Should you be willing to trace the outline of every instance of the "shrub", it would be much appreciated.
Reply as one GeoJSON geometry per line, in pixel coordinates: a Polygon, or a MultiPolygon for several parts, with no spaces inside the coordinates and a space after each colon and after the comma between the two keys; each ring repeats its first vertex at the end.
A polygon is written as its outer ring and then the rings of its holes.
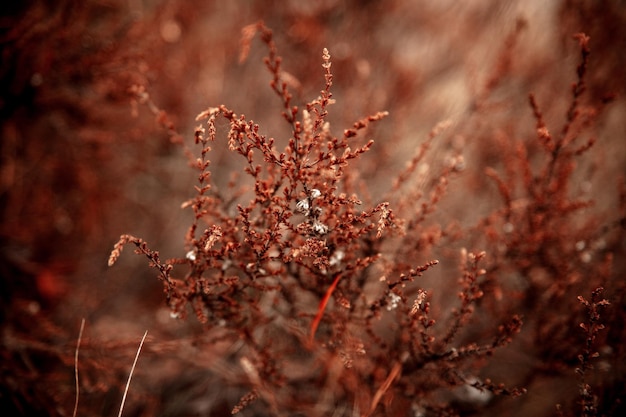
{"type": "Polygon", "coordinates": [[[616,1],[565,0],[549,5],[512,1],[495,7],[489,2],[280,2],[130,2],[113,0],[19,5],[0,18],[2,48],[0,118],[2,137],[0,258],[2,292],[0,406],[5,414],[32,415],[238,415],[607,416],[623,414],[626,333],[623,284],[626,202],[624,181],[623,50],[625,15],[616,1]],[[149,261],[151,269],[119,253],[128,244],[149,261]],[[116,266],[106,270],[103,255],[121,232],[110,259],[116,266]],[[241,22],[262,18],[269,23],[247,26],[239,37],[241,22]],[[211,103],[194,124],[191,114],[211,103]]]}
{"type": "MultiPolygon", "coordinates": [[[[435,260],[422,260],[443,235],[451,234],[452,228],[427,229],[423,224],[445,193],[448,182],[462,166],[462,156],[449,159],[425,191],[409,187],[431,141],[445,128],[445,123],[435,127],[408,165],[389,186],[388,201],[363,200],[358,194],[363,185],[352,163],[372,148],[374,140],[362,141],[369,125],[388,115],[383,112],[358,120],[339,137],[333,135],[326,116],[334,103],[331,90],[333,77],[329,51],[324,49],[322,57],[325,85],[318,98],[301,107],[294,105],[287,82],[282,78],[281,61],[270,30],[260,23],[244,29],[243,54],[257,32],[270,51],[264,62],[271,75],[270,86],[282,103],[281,116],[292,132],[281,153],[277,140],[262,133],[262,127],[222,105],[200,113],[196,119],[205,123],[195,128],[195,144],[200,148],[199,155],[190,165],[199,172],[195,197],[182,204],[193,211],[193,221],[184,239],[186,258],[163,259],[140,238],[123,234],[110,256],[109,266],[117,260],[125,244],[133,243],[158,271],[173,317],[184,318],[189,308],[216,340],[242,340],[243,346],[232,354],[249,391],[233,409],[236,413],[254,399],[261,398],[272,413],[323,414],[348,407],[361,415],[390,414],[412,407],[444,413],[453,413],[447,393],[458,387],[482,393],[458,401],[487,401],[490,394],[520,395],[524,389],[509,388],[475,376],[483,361],[521,330],[522,318],[508,312],[481,331],[476,339],[459,337],[485,296],[484,288],[495,281],[482,266],[487,254],[461,250],[458,303],[449,315],[440,313],[438,318],[431,311],[431,293],[421,286],[418,278],[439,263],[435,260]],[[212,183],[209,154],[223,134],[229,150],[241,156],[249,182],[236,177],[223,192],[212,183]],[[228,131],[221,134],[220,117],[228,122],[228,131]]],[[[509,187],[499,179],[501,193],[507,196],[509,187]]],[[[552,172],[543,174],[549,187],[552,172]]],[[[534,241],[525,236],[522,241],[529,245],[534,241]]],[[[541,113],[534,106],[539,125],[541,113]]],[[[584,69],[578,72],[582,84],[584,69]]]]}

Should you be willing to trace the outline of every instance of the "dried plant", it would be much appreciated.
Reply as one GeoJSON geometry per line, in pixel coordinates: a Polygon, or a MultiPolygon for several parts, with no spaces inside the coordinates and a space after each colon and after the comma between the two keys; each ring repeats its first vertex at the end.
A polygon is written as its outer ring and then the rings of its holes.
{"type": "MultiPolygon", "coordinates": [[[[163,259],[140,238],[123,234],[110,256],[109,265],[115,264],[125,244],[134,244],[158,271],[173,317],[185,317],[189,308],[210,332],[220,328],[219,339],[242,339],[246,345],[236,355],[250,390],[233,410],[238,411],[253,398],[262,398],[274,415],[295,412],[322,415],[336,409],[340,403],[364,416],[389,412],[394,397],[410,399],[419,393],[415,406],[438,408],[435,399],[441,389],[467,385],[499,394],[519,395],[523,390],[510,390],[473,377],[478,359],[509,343],[523,323],[516,315],[504,319],[489,339],[465,343],[457,340],[460,329],[467,324],[483,294],[481,288],[486,272],[479,264],[486,253],[462,253],[460,305],[453,313],[449,323],[437,324],[430,310],[429,293],[415,280],[439,262],[435,260],[417,263],[431,244],[421,230],[424,219],[433,212],[459,162],[455,158],[444,168],[426,196],[400,192],[423,156],[424,147],[392,185],[400,200],[363,202],[358,195],[359,175],[351,163],[372,148],[374,140],[362,141],[369,125],[388,115],[383,111],[355,122],[338,137],[333,135],[327,119],[332,100],[331,54],[324,48],[322,66],[325,84],[318,98],[301,107],[292,104],[292,95],[282,74],[281,61],[270,30],[261,24],[244,28],[244,52],[257,32],[270,51],[264,62],[271,75],[270,86],[282,103],[282,117],[292,132],[282,152],[278,150],[277,140],[262,133],[262,127],[222,105],[205,110],[196,119],[205,123],[195,129],[195,144],[200,147],[199,157],[190,164],[199,172],[195,197],[182,204],[193,211],[193,220],[185,239],[186,258],[163,259]],[[211,180],[210,146],[220,146],[220,141],[243,159],[249,186],[231,182],[227,191],[218,190],[211,180]],[[292,367],[299,360],[309,364],[306,373],[296,376],[292,367]],[[220,140],[220,117],[229,123],[225,138],[220,140]],[[394,202],[408,215],[400,220],[393,211],[394,202]]],[[[439,125],[430,136],[430,141],[443,129],[439,125]]]]}
{"type": "Polygon", "coordinates": [[[186,1],[64,0],[10,6],[0,17],[0,132],[0,286],[0,408],[9,415],[138,415],[474,416],[624,416],[626,368],[626,288],[624,284],[626,228],[624,54],[626,16],[618,0],[588,0],[480,2],[360,1],[324,2],[186,1]],[[128,246],[147,260],[151,268],[121,253],[128,246]],[[102,257],[122,232],[112,251],[107,269],[102,257]],[[241,31],[241,21],[266,21],[248,26],[241,31]]]}

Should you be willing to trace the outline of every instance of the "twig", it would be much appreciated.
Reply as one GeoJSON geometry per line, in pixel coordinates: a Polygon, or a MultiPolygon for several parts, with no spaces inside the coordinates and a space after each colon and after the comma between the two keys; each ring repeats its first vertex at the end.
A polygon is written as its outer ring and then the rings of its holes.
{"type": "Polygon", "coordinates": [[[79,398],[79,383],[78,366],[79,348],[81,343],[85,322],[84,317],[81,322],[75,353],[75,383],[76,395],[74,409],[73,413],[73,417],[76,417],[77,413],[79,398]]]}
{"type": "Polygon", "coordinates": [[[401,362],[395,362],[395,363],[386,379],[376,392],[372,400],[370,410],[368,416],[372,414],[375,410],[378,404],[393,382],[400,372],[402,368],[401,362]]]}
{"type": "Polygon", "coordinates": [[[316,331],[319,325],[324,313],[324,311],[329,300],[336,287],[341,276],[338,272],[333,282],[325,294],[319,305],[317,314],[312,323],[311,326],[309,338],[309,344],[312,345],[313,343],[316,331]]]}
{"type": "Polygon", "coordinates": [[[141,350],[146,337],[148,333],[148,331],[146,330],[139,345],[133,364],[131,368],[127,383],[126,384],[119,412],[118,417],[122,416],[123,409],[127,394],[133,373],[141,350]]]}

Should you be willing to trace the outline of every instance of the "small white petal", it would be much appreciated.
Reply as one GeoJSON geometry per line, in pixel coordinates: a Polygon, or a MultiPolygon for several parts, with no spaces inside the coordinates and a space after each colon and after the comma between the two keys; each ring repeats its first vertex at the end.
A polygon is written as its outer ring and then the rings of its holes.
{"type": "Polygon", "coordinates": [[[308,199],[304,199],[299,201],[298,201],[296,205],[296,212],[304,214],[307,214],[309,211],[309,204],[308,199]]]}

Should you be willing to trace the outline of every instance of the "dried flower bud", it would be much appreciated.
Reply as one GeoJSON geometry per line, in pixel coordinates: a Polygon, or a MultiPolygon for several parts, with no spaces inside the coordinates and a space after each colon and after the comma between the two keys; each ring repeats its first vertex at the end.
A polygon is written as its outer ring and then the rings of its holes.
{"type": "Polygon", "coordinates": [[[328,69],[330,69],[331,65],[330,58],[331,58],[329,52],[327,48],[324,48],[323,51],[323,55],[322,55],[324,63],[322,64],[323,68],[328,69]]]}
{"type": "Polygon", "coordinates": [[[313,134],[313,122],[311,117],[310,112],[305,109],[303,109],[302,113],[303,125],[303,129],[306,134],[312,136],[313,134]]]}
{"type": "Polygon", "coordinates": [[[413,315],[417,313],[417,312],[421,307],[427,296],[427,292],[422,289],[419,289],[418,292],[417,296],[412,307],[410,314],[413,315]]]}

